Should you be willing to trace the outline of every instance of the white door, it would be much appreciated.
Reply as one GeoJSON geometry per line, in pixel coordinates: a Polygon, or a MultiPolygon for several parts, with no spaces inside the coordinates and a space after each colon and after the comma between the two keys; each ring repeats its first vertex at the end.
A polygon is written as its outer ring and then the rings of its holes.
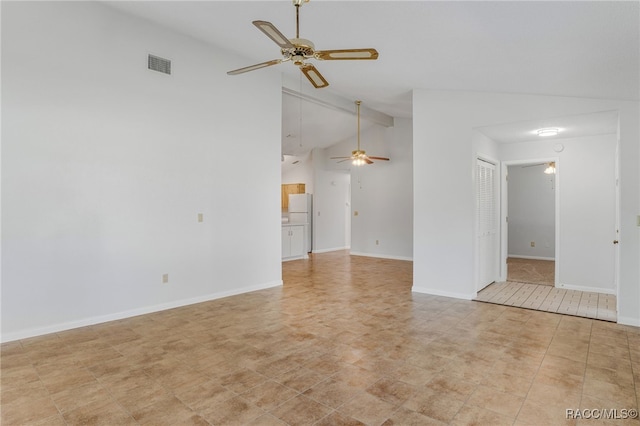
{"type": "Polygon", "coordinates": [[[477,292],[496,280],[499,275],[499,237],[498,226],[499,220],[498,207],[496,165],[485,160],[478,158],[476,168],[476,211],[477,221],[476,225],[477,251],[477,292]]]}

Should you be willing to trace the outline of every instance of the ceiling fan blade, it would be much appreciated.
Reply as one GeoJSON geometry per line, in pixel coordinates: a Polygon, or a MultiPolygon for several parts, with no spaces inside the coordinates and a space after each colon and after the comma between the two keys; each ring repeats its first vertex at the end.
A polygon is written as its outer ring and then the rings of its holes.
{"type": "Polygon", "coordinates": [[[330,157],[330,159],[349,159],[352,157],[341,156],[343,157],[330,157]]]}
{"type": "Polygon", "coordinates": [[[265,21],[257,20],[252,23],[264,33],[277,44],[282,48],[294,48],[294,46],[287,37],[282,34],[272,23],[265,21]]]}
{"type": "Polygon", "coordinates": [[[313,65],[309,64],[304,64],[299,67],[302,72],[308,79],[315,88],[323,88],[328,86],[330,84],[326,80],[313,65]]]}
{"type": "Polygon", "coordinates": [[[369,157],[365,157],[364,160],[367,164],[373,164],[373,162],[372,159],[371,161],[369,157]]]}
{"type": "Polygon", "coordinates": [[[273,60],[257,64],[242,68],[230,71],[227,72],[228,75],[235,75],[240,74],[258,69],[279,64],[284,61],[281,59],[276,59],[274,60],[273,60]]]}
{"type": "Polygon", "coordinates": [[[349,157],[346,158],[342,160],[338,161],[337,162],[337,163],[341,163],[344,162],[353,160],[349,157]]]}
{"type": "Polygon", "coordinates": [[[318,59],[325,60],[374,60],[378,58],[378,53],[376,49],[370,48],[365,49],[354,49],[332,50],[316,51],[314,56],[318,59]]]}
{"type": "Polygon", "coordinates": [[[381,157],[371,156],[367,157],[371,159],[380,160],[389,161],[389,158],[381,157]]]}

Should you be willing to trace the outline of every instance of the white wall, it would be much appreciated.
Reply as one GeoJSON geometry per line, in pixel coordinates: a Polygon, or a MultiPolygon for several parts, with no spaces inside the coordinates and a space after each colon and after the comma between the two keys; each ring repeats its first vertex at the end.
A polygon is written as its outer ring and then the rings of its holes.
{"type": "Polygon", "coordinates": [[[315,183],[314,202],[314,216],[313,220],[314,234],[313,252],[318,253],[348,249],[350,242],[350,236],[346,234],[350,229],[349,215],[350,207],[350,177],[348,171],[331,169],[326,167],[325,149],[315,149],[311,152],[314,166],[314,179],[315,183]]]}
{"type": "Polygon", "coordinates": [[[547,260],[555,260],[555,218],[556,214],[555,207],[555,174],[544,174],[547,164],[537,165],[516,165],[508,167],[508,256],[513,257],[520,257],[547,260]],[[531,242],[535,244],[531,248],[531,242]]]}
{"type": "Polygon", "coordinates": [[[640,209],[640,152],[639,103],[630,101],[607,100],[455,91],[435,91],[418,89],[413,92],[413,131],[414,173],[414,291],[471,299],[475,295],[474,246],[473,242],[475,215],[472,179],[476,154],[472,142],[474,128],[508,122],[528,121],[539,118],[618,110],[620,114],[620,256],[620,269],[618,299],[618,319],[620,323],[640,325],[640,231],[636,222],[640,209]],[[429,167],[418,167],[424,159],[430,159],[429,167]]]}
{"type": "Polygon", "coordinates": [[[338,163],[329,157],[348,155],[354,148],[354,141],[350,140],[334,145],[325,151],[325,166],[327,170],[336,169],[350,170],[351,182],[351,254],[406,260],[413,259],[413,218],[412,195],[413,191],[412,172],[413,165],[412,154],[412,120],[395,118],[393,127],[387,128],[373,124],[361,133],[362,148],[370,155],[390,158],[390,161],[376,161],[371,165],[356,167],[347,162],[338,163]]]}
{"type": "Polygon", "coordinates": [[[279,197],[280,186],[281,78],[275,71],[231,78],[224,73],[239,61],[228,53],[93,2],[10,2],[2,3],[2,337],[5,341],[152,311],[264,287],[281,284],[279,197]],[[172,59],[173,74],[169,76],[146,69],[147,53],[172,59]],[[161,283],[163,273],[169,273],[169,284],[161,283]],[[198,212],[204,214],[204,223],[196,222],[198,212]],[[246,116],[253,117],[253,126],[246,126],[246,116]]]}
{"type": "Polygon", "coordinates": [[[314,175],[312,159],[310,154],[306,155],[306,156],[299,158],[298,163],[289,165],[285,168],[282,169],[282,184],[304,183],[306,193],[314,193],[314,175]]]}

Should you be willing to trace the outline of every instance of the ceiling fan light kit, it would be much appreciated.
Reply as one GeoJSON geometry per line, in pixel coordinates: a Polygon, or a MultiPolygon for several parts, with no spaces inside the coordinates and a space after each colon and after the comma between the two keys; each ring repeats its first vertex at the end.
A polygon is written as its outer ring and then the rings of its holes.
{"type": "Polygon", "coordinates": [[[283,59],[276,59],[226,72],[230,75],[236,75],[289,61],[299,67],[301,71],[315,88],[327,87],[329,83],[314,66],[307,61],[312,59],[321,60],[374,60],[378,58],[378,52],[374,48],[356,49],[347,49],[316,51],[313,42],[299,37],[299,10],[302,4],[310,0],[292,0],[296,10],[296,37],[289,39],[270,22],[260,20],[252,21],[255,26],[280,47],[283,59]]]}
{"type": "Polygon", "coordinates": [[[552,162],[548,163],[548,166],[544,171],[545,174],[555,174],[556,172],[555,162],[552,162]]]}

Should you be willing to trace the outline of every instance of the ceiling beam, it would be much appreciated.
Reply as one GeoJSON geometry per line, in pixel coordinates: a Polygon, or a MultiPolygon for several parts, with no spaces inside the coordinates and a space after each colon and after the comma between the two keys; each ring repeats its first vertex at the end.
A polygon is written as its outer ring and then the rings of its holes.
{"type": "MultiPolygon", "coordinates": [[[[355,99],[351,101],[328,92],[317,91],[312,94],[303,93],[298,90],[287,87],[283,83],[282,93],[309,102],[331,109],[348,113],[355,116],[356,112],[355,99]]],[[[385,127],[394,127],[394,118],[386,114],[369,108],[361,104],[360,114],[362,119],[366,120],[385,127]]]]}

